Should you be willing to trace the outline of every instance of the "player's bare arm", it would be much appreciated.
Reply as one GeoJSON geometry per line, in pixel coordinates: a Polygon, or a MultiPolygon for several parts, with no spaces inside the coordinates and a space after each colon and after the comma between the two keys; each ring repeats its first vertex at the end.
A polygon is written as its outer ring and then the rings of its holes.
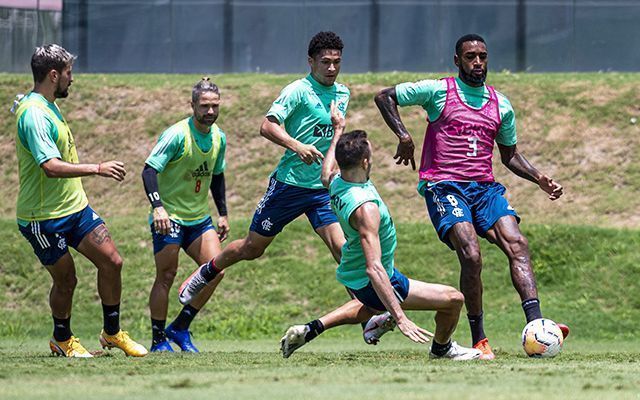
{"type": "Polygon", "coordinates": [[[393,158],[397,160],[396,165],[402,163],[407,166],[410,162],[413,170],[416,169],[414,154],[415,146],[411,136],[402,121],[398,109],[398,102],[396,92],[394,87],[390,87],[380,91],[375,97],[375,102],[384,120],[391,130],[395,133],[399,140],[396,153],[393,158]]]}
{"type": "Polygon", "coordinates": [[[317,163],[321,163],[323,159],[323,154],[312,145],[302,143],[290,136],[280,124],[276,118],[272,116],[267,116],[263,121],[260,130],[261,135],[272,142],[288,149],[296,153],[302,161],[309,165],[315,162],[317,163]]]}
{"type": "Polygon", "coordinates": [[[78,164],[66,162],[57,158],[52,158],[40,164],[48,178],[70,178],[94,175],[110,178],[120,182],[123,181],[126,174],[126,170],[123,162],[117,161],[109,161],[96,164],[78,164]]]}
{"type": "Polygon", "coordinates": [[[550,200],[555,200],[562,196],[563,192],[563,187],[547,175],[541,173],[520,153],[519,153],[516,145],[508,146],[498,144],[501,156],[502,163],[516,175],[537,184],[544,192],[548,194],[550,200]]]}
{"type": "Polygon", "coordinates": [[[367,274],[375,291],[386,308],[395,319],[399,328],[403,334],[416,343],[427,343],[432,335],[431,333],[418,326],[406,316],[393,292],[393,288],[381,261],[381,247],[378,233],[380,222],[380,213],[377,205],[371,202],[367,202],[360,206],[351,216],[349,221],[352,226],[357,229],[360,235],[360,240],[365,258],[367,274]]]}
{"type": "Polygon", "coordinates": [[[333,178],[339,171],[335,158],[335,151],[337,143],[345,128],[346,124],[345,118],[336,106],[335,101],[331,101],[331,119],[334,131],[334,135],[326,156],[324,160],[321,175],[321,181],[324,187],[328,188],[333,178]]]}

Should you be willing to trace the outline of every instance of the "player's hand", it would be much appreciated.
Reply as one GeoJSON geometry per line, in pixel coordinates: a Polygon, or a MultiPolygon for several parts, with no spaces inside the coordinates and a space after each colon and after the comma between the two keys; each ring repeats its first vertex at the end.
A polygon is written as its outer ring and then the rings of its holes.
{"type": "Polygon", "coordinates": [[[393,158],[397,160],[396,164],[399,165],[402,163],[406,166],[410,161],[413,171],[416,167],[414,155],[415,146],[410,136],[405,137],[407,138],[402,138],[398,144],[396,153],[393,158]]]}
{"type": "Polygon", "coordinates": [[[106,161],[98,164],[98,175],[104,177],[112,178],[119,182],[123,181],[126,174],[126,170],[123,162],[117,161],[106,161]]]}
{"type": "Polygon", "coordinates": [[[334,134],[338,136],[343,132],[346,125],[346,121],[342,113],[336,105],[335,100],[332,100],[330,106],[331,119],[334,130],[334,134]]]}
{"type": "Polygon", "coordinates": [[[170,233],[171,227],[171,222],[167,213],[164,207],[160,206],[153,209],[153,222],[155,231],[159,234],[166,235],[170,233]]]}
{"type": "Polygon", "coordinates": [[[548,198],[553,201],[557,199],[562,196],[563,192],[563,187],[558,183],[553,181],[553,179],[546,175],[542,175],[540,178],[538,183],[540,188],[549,195],[548,198]]]}
{"type": "Polygon", "coordinates": [[[298,143],[298,144],[295,150],[296,153],[299,157],[305,164],[310,165],[315,162],[315,163],[322,164],[322,161],[324,158],[323,154],[318,150],[313,145],[309,144],[298,143]]]}
{"type": "Polygon", "coordinates": [[[413,341],[417,343],[424,344],[430,341],[431,338],[433,338],[434,334],[416,325],[414,322],[407,318],[402,319],[404,320],[398,322],[397,325],[401,332],[406,336],[413,341]]]}
{"type": "Polygon", "coordinates": [[[230,229],[229,223],[227,217],[228,216],[220,216],[218,219],[217,228],[217,232],[220,243],[221,242],[225,241],[228,237],[228,236],[230,229]]]}

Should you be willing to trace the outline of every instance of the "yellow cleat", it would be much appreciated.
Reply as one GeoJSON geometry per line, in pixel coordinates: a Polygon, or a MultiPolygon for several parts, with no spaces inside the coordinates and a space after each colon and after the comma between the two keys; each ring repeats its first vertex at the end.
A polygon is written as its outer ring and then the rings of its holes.
{"type": "Polygon", "coordinates": [[[71,338],[66,341],[59,342],[54,339],[56,338],[51,338],[49,343],[50,349],[53,355],[65,357],[78,358],[90,358],[94,356],[86,350],[80,343],[79,339],[71,335],[71,338]]]}
{"type": "Polygon", "coordinates": [[[127,356],[142,357],[149,353],[145,347],[132,340],[127,332],[121,330],[114,335],[107,335],[103,330],[100,335],[99,339],[102,347],[110,349],[115,347],[121,349],[127,356]]]}

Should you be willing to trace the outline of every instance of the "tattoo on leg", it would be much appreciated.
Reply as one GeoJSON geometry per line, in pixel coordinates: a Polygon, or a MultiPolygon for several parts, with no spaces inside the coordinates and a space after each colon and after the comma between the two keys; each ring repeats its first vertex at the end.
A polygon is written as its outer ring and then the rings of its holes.
{"type": "Polygon", "coordinates": [[[96,244],[99,245],[103,244],[106,240],[111,238],[110,234],[108,230],[105,225],[101,225],[92,231],[91,236],[92,241],[96,244]]]}

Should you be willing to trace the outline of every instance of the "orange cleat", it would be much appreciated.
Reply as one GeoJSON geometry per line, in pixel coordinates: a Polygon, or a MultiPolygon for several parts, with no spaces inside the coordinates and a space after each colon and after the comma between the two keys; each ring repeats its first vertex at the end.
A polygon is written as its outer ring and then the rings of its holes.
{"type": "Polygon", "coordinates": [[[483,354],[478,358],[481,360],[492,360],[496,357],[495,356],[490,346],[487,338],[485,338],[473,345],[473,348],[480,350],[483,354]]]}

